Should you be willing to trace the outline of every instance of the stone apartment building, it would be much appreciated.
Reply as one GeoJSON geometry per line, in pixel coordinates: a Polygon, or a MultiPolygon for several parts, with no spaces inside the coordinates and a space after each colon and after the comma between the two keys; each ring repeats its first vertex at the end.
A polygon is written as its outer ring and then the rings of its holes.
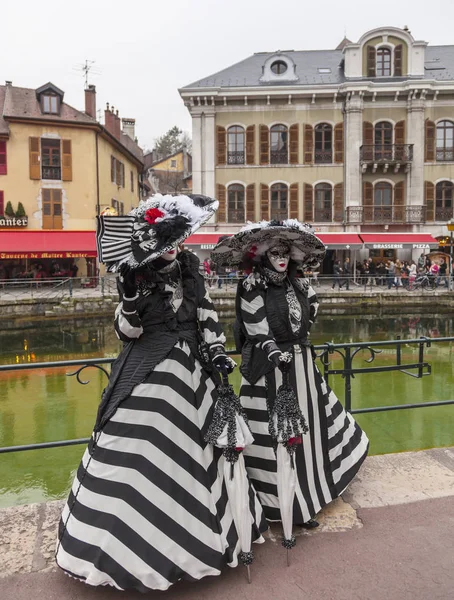
{"type": "Polygon", "coordinates": [[[454,174],[454,46],[430,46],[427,42],[415,40],[407,28],[385,27],[366,32],[355,44],[345,38],[335,50],[259,52],[225,69],[180,89],[180,94],[192,117],[193,129],[193,191],[215,196],[221,201],[217,221],[205,228],[207,245],[216,241],[218,231],[235,232],[248,220],[296,218],[313,224],[330,249],[359,248],[366,257],[416,256],[434,246],[447,244],[447,223],[453,216],[454,174]]]}

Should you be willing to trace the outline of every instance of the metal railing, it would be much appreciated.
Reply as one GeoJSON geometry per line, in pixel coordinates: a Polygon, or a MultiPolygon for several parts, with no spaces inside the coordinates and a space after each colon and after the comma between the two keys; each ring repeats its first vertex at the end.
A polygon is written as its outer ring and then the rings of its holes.
{"type": "Polygon", "coordinates": [[[408,206],[392,205],[390,206],[353,206],[347,207],[346,211],[347,223],[351,224],[358,223],[406,223],[410,224],[419,223],[424,223],[426,220],[426,207],[422,205],[408,206]]]}
{"type": "Polygon", "coordinates": [[[288,151],[286,150],[271,150],[270,153],[270,164],[288,164],[288,151]]]}
{"type": "Polygon", "coordinates": [[[227,156],[227,164],[231,165],[240,164],[244,164],[245,162],[245,155],[244,151],[228,151],[227,156]]]}
{"type": "Polygon", "coordinates": [[[62,299],[89,295],[91,289],[95,295],[110,296],[117,294],[116,279],[115,275],[108,275],[100,277],[83,277],[79,278],[65,277],[54,277],[46,278],[28,277],[9,279],[0,279],[0,300],[16,300],[34,298],[62,299]]]}
{"type": "Polygon", "coordinates": [[[374,144],[370,145],[362,145],[360,148],[360,163],[407,163],[413,161],[413,144],[374,144]]]}
{"type": "MultiPolygon", "coordinates": [[[[391,405],[362,408],[352,408],[352,380],[358,375],[367,373],[400,372],[405,375],[420,379],[431,374],[431,366],[425,359],[425,349],[434,344],[454,342],[454,337],[443,337],[437,338],[421,337],[414,339],[401,339],[371,342],[358,342],[337,344],[327,343],[313,346],[317,359],[321,361],[324,379],[329,383],[329,378],[334,375],[340,375],[344,380],[344,397],[345,409],[352,414],[368,413],[451,405],[454,405],[454,400],[439,401],[391,405]],[[377,356],[382,352],[381,348],[394,348],[395,364],[371,366],[377,356]],[[403,361],[402,347],[415,347],[418,358],[410,362],[403,361]],[[355,362],[360,359],[360,354],[364,350],[369,357],[363,360],[368,366],[356,366],[355,362]],[[332,359],[335,354],[343,360],[340,369],[334,365],[332,359]]],[[[111,365],[116,358],[99,358],[52,362],[5,365],[0,365],[0,372],[34,369],[69,367],[78,367],[75,371],[66,375],[76,377],[78,382],[84,385],[89,382],[80,380],[81,372],[90,367],[99,369],[109,377],[109,372],[101,365],[111,365]]],[[[43,449],[89,443],[90,437],[15,446],[0,447],[0,454],[30,450],[43,449]]],[[[239,354],[235,351],[227,351],[231,355],[239,354]]],[[[388,363],[391,356],[387,353],[388,363]]]]}

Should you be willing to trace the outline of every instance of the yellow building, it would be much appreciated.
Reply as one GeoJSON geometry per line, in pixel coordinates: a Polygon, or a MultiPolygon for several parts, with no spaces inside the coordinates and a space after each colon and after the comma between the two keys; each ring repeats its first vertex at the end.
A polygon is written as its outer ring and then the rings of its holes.
{"type": "Polygon", "coordinates": [[[145,170],[145,178],[149,183],[153,193],[171,194],[186,193],[191,191],[192,187],[191,173],[192,171],[192,158],[185,148],[167,156],[156,158],[154,150],[144,156],[145,170]]]}
{"type": "Polygon", "coordinates": [[[13,86],[10,81],[4,86],[0,86],[0,264],[2,272],[0,277],[16,277],[35,262],[41,263],[48,275],[51,262],[57,262],[61,272],[68,272],[72,263],[78,259],[88,258],[78,261],[79,275],[94,275],[96,266],[95,217],[108,207],[114,207],[120,215],[136,206],[139,199],[143,157],[134,135],[135,120],[121,118],[107,105],[104,127],[96,119],[96,89],[90,85],[85,91],[85,111],[81,112],[64,102],[64,92],[50,82],[35,90],[13,86]]]}

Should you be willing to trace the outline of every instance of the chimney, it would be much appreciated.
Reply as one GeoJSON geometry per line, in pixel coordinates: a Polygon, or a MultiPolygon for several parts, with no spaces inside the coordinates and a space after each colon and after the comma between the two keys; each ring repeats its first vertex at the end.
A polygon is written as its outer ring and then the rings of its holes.
{"type": "Polygon", "coordinates": [[[109,103],[106,104],[105,115],[105,123],[104,125],[106,130],[113,135],[115,135],[114,131],[115,127],[115,116],[113,110],[113,106],[111,111],[111,108],[110,110],[109,103]]]}
{"type": "Polygon", "coordinates": [[[96,119],[96,89],[95,85],[89,84],[85,91],[85,113],[95,119],[96,119]]]}
{"type": "Polygon", "coordinates": [[[117,108],[114,123],[114,134],[117,139],[120,140],[121,134],[121,120],[119,116],[119,112],[117,108]]]}
{"type": "Polygon", "coordinates": [[[6,80],[5,83],[6,86],[12,86],[12,81],[6,80]]]}
{"type": "Polygon", "coordinates": [[[122,129],[123,133],[127,135],[134,141],[135,141],[135,119],[129,118],[122,118],[122,129]]]}

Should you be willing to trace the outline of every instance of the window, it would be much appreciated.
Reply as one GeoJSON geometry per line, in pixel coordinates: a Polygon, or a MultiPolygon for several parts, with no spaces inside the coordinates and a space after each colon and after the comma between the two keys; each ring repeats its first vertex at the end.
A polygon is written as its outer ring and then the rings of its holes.
{"type": "MultiPolygon", "coordinates": [[[[392,184],[385,182],[380,182],[375,185],[374,192],[374,206],[373,219],[367,219],[376,222],[390,222],[393,220],[392,209],[392,201],[393,193],[392,184]]],[[[366,217],[372,215],[366,215],[366,217]]]]}
{"type": "Polygon", "coordinates": [[[115,199],[112,199],[111,204],[112,208],[114,208],[119,216],[123,216],[124,214],[124,203],[115,199]]]}
{"type": "Polygon", "coordinates": [[[375,125],[374,138],[375,147],[374,150],[374,160],[392,159],[393,125],[388,122],[380,122],[375,125]]]}
{"type": "Polygon", "coordinates": [[[227,164],[245,164],[245,133],[243,128],[239,126],[233,126],[227,129],[228,143],[228,149],[227,164]]]}
{"type": "Polygon", "coordinates": [[[332,222],[332,186],[327,183],[322,183],[315,186],[315,209],[314,222],[332,222]]]}
{"type": "Polygon", "coordinates": [[[453,218],[453,207],[454,185],[451,181],[444,181],[437,183],[436,188],[435,218],[436,221],[446,221],[453,218]]]}
{"type": "Polygon", "coordinates": [[[42,111],[43,113],[54,114],[59,114],[59,100],[58,96],[54,95],[41,95],[42,111]]]}
{"type": "Polygon", "coordinates": [[[42,225],[43,229],[62,229],[62,191],[59,189],[42,189],[42,225]]]}
{"type": "Polygon", "coordinates": [[[228,204],[227,208],[228,212],[227,217],[227,222],[232,223],[245,223],[245,191],[244,186],[237,184],[233,184],[228,187],[228,204]]]}
{"type": "Polygon", "coordinates": [[[287,145],[288,136],[287,127],[283,125],[273,125],[270,130],[270,143],[271,147],[270,156],[270,164],[288,164],[288,143],[287,145]]]}
{"type": "Polygon", "coordinates": [[[132,170],[130,172],[130,180],[131,192],[134,192],[134,174],[132,170]]]}
{"type": "Polygon", "coordinates": [[[281,221],[288,219],[288,187],[284,184],[279,183],[271,186],[271,218],[276,220],[281,221]]]}
{"type": "Polygon", "coordinates": [[[7,162],[6,145],[6,141],[1,141],[0,139],[0,175],[6,175],[7,173],[7,162]]]}
{"type": "Polygon", "coordinates": [[[388,48],[379,48],[376,52],[376,76],[379,77],[391,76],[391,50],[388,48]]]}
{"type": "Polygon", "coordinates": [[[318,68],[318,73],[323,74],[329,74],[331,73],[331,69],[329,68],[318,68]]]}
{"type": "Polygon", "coordinates": [[[57,180],[61,180],[61,158],[60,139],[53,139],[41,138],[41,159],[42,179],[57,180]]]}
{"type": "Polygon", "coordinates": [[[120,161],[113,156],[111,156],[111,181],[117,184],[118,187],[125,187],[125,165],[120,161]]]}
{"type": "Polygon", "coordinates": [[[286,62],[281,60],[277,60],[271,64],[271,71],[275,74],[279,75],[283,74],[287,71],[288,67],[286,62]]]}
{"type": "Polygon", "coordinates": [[[324,123],[315,126],[315,163],[332,163],[332,129],[331,125],[324,123]]]}
{"type": "Polygon", "coordinates": [[[171,160],[171,168],[176,168],[177,166],[177,161],[175,160],[171,160]]]}
{"type": "Polygon", "coordinates": [[[450,121],[445,120],[438,123],[436,129],[436,161],[454,161],[454,123],[450,121]]]}

